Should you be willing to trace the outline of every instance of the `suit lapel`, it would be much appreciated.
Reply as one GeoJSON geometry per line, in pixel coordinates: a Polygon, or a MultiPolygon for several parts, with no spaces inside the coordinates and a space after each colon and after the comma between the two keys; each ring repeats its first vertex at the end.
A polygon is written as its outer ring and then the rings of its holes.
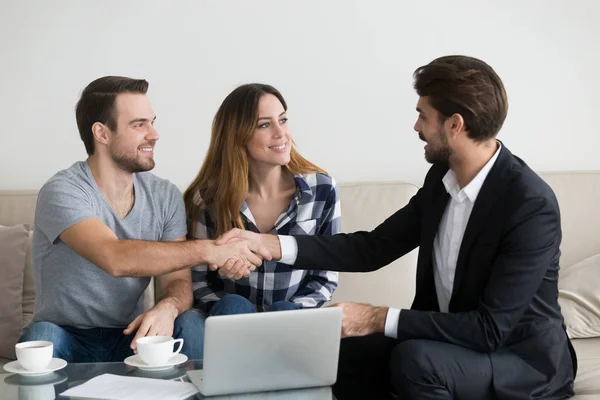
{"type": "Polygon", "coordinates": [[[505,191],[509,182],[507,173],[513,155],[502,144],[502,148],[494,165],[488,174],[477,197],[467,224],[460,249],[456,267],[452,296],[459,290],[465,273],[468,256],[473,245],[482,228],[487,225],[486,220],[487,216],[494,207],[505,191]]]}

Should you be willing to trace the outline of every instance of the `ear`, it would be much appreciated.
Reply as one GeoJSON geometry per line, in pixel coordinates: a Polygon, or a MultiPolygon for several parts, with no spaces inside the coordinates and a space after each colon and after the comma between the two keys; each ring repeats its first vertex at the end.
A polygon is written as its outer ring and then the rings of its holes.
{"type": "Polygon", "coordinates": [[[92,126],[92,132],[94,137],[96,141],[103,144],[107,144],[109,140],[109,133],[110,131],[107,126],[99,122],[95,122],[92,126]]]}
{"type": "Polygon", "coordinates": [[[455,113],[451,117],[447,119],[446,124],[452,138],[456,138],[460,134],[466,130],[465,122],[461,114],[455,113]]]}

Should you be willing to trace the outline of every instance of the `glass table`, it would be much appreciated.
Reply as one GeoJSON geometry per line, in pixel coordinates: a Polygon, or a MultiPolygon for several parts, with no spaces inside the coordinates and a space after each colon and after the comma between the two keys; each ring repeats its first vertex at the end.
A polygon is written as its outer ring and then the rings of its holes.
{"type": "MultiPolygon", "coordinates": [[[[68,389],[81,384],[97,376],[107,373],[116,375],[159,379],[176,380],[184,382],[189,382],[186,371],[191,370],[202,369],[202,361],[188,361],[178,366],[164,371],[150,372],[128,366],[122,362],[100,363],[87,363],[69,364],[64,369],[39,377],[26,377],[15,374],[9,374],[0,366],[0,400],[32,400],[71,399],[60,394],[68,389]]],[[[204,397],[199,393],[187,400],[208,398],[221,400],[236,399],[303,400],[334,400],[330,387],[315,388],[222,396],[204,397]]]]}

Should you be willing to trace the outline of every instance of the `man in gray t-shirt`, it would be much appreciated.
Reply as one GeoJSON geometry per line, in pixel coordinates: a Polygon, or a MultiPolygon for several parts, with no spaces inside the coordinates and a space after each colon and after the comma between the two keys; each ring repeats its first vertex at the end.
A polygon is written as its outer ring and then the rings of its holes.
{"type": "Polygon", "coordinates": [[[110,275],[76,252],[59,239],[60,234],[78,222],[96,217],[112,230],[119,239],[138,239],[150,241],[173,241],[186,236],[186,216],[180,191],[167,180],[163,180],[148,172],[135,173],[133,181],[136,202],[125,219],[117,215],[96,184],[88,162],[76,162],[69,168],[58,173],[47,182],[40,191],[36,211],[33,246],[37,300],[34,321],[47,321],[60,325],[81,328],[104,327],[109,328],[126,326],[143,312],[144,291],[150,282],[150,277],[118,277],[110,275]]]}
{"type": "Polygon", "coordinates": [[[204,315],[191,309],[192,295],[190,267],[200,264],[228,265],[245,265],[246,276],[269,255],[264,249],[255,247],[246,241],[217,246],[211,241],[186,241],[186,215],[181,193],[174,185],[147,172],[154,167],[153,151],[159,136],[153,125],[155,116],[146,94],[148,83],[144,80],[107,76],[90,83],[83,92],[76,108],[77,124],[89,158],[55,174],[40,190],[36,210],[33,243],[33,259],[35,271],[36,301],[34,320],[26,329],[20,341],[47,340],[54,343],[54,356],[73,362],[121,361],[135,352],[137,338],[145,336],[171,336],[184,339],[182,353],[193,359],[201,359],[203,352],[204,315]],[[144,292],[151,280],[155,276],[158,298],[153,308],[144,311],[144,292]]]}

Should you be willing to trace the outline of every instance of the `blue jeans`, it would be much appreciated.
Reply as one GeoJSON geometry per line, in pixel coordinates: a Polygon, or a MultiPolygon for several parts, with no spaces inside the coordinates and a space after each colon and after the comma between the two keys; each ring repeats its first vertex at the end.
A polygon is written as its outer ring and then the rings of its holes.
{"type": "MultiPolygon", "coordinates": [[[[249,300],[242,296],[235,294],[228,294],[219,300],[211,309],[209,313],[210,316],[223,315],[243,314],[248,313],[255,313],[256,311],[255,307],[249,300]]],[[[266,311],[282,311],[297,310],[301,307],[295,303],[288,301],[278,301],[269,306],[266,311]]]]}
{"type": "MultiPolygon", "coordinates": [[[[63,359],[70,363],[89,362],[99,362],[122,361],[129,356],[134,355],[130,345],[135,333],[128,335],[123,334],[124,328],[94,328],[84,329],[58,325],[48,322],[41,321],[32,324],[26,328],[19,342],[39,340],[51,341],[54,345],[54,357],[63,359]]],[[[184,338],[183,348],[181,352],[193,360],[202,360],[203,356],[204,334],[204,325],[205,319],[204,314],[195,310],[189,310],[178,317],[174,323],[173,338],[184,338]]]]}

